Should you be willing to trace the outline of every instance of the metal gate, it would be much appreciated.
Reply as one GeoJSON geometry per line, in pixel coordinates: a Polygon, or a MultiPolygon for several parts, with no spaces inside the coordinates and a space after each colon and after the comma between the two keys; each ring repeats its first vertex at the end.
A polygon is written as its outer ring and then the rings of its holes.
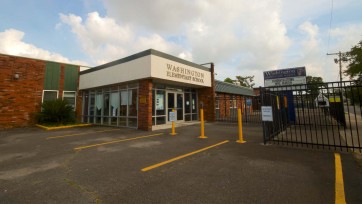
{"type": "Polygon", "coordinates": [[[272,109],[272,121],[263,121],[264,144],[269,143],[288,145],[292,146],[343,151],[362,151],[362,132],[362,113],[361,109],[362,95],[362,83],[354,81],[345,81],[343,82],[332,82],[316,84],[310,84],[261,88],[260,93],[262,107],[267,107],[272,109]]]}

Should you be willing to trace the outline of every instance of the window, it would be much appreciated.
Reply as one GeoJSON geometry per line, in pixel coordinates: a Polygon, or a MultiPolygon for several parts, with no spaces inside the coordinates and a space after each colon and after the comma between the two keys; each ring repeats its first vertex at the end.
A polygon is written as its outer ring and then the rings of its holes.
{"type": "Polygon", "coordinates": [[[128,98],[128,94],[127,90],[123,90],[121,91],[120,92],[120,101],[119,99],[120,105],[120,116],[127,116],[127,112],[128,98]]]}
{"type": "Polygon", "coordinates": [[[52,90],[45,90],[43,91],[42,102],[43,102],[55,100],[58,98],[58,91],[52,90]]]}
{"type": "Polygon", "coordinates": [[[219,100],[216,100],[215,103],[215,109],[219,109],[219,100]]]}
{"type": "Polygon", "coordinates": [[[112,92],[111,95],[111,101],[110,99],[111,103],[110,105],[111,111],[111,115],[112,117],[116,117],[120,114],[118,114],[119,104],[119,96],[118,92],[112,92]]]}
{"type": "Polygon", "coordinates": [[[102,124],[102,120],[103,104],[103,95],[102,90],[98,90],[96,93],[95,98],[95,115],[96,115],[95,119],[95,123],[98,124],[102,124]]]}
{"type": "Polygon", "coordinates": [[[82,121],[83,122],[87,123],[88,122],[89,110],[89,95],[88,91],[84,91],[83,94],[83,112],[82,110],[83,114],[82,121]]]}
{"type": "Polygon", "coordinates": [[[237,108],[237,100],[233,99],[234,100],[230,100],[230,108],[237,108]]]}
{"type": "Polygon", "coordinates": [[[66,100],[70,106],[71,105],[75,110],[76,104],[76,92],[72,91],[64,91],[63,94],[63,100],[66,100]]]}
{"type": "Polygon", "coordinates": [[[90,97],[87,99],[83,97],[83,102],[89,104],[88,106],[84,105],[83,106],[87,110],[83,110],[84,121],[91,123],[116,126],[122,126],[136,128],[138,127],[138,83],[132,84],[124,84],[107,87],[100,89],[94,89],[86,91],[85,92],[89,93],[84,95],[90,97]]]}

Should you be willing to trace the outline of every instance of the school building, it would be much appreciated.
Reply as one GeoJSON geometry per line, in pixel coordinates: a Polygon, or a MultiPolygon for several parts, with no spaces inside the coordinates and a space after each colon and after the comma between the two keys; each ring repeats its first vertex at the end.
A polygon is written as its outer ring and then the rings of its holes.
{"type": "Polygon", "coordinates": [[[215,80],[214,63],[201,65],[152,49],[144,51],[100,66],[87,69],[78,65],[69,64],[15,56],[0,54],[0,128],[22,127],[32,125],[36,122],[34,115],[41,110],[41,105],[43,101],[59,98],[65,99],[75,108],[78,121],[88,123],[103,125],[135,128],[143,130],[153,130],[170,125],[169,112],[175,110],[177,123],[186,123],[199,120],[199,109],[203,107],[205,120],[211,122],[215,121],[218,103],[217,97],[240,96],[254,96],[253,90],[247,88],[229,84],[215,80]]]}

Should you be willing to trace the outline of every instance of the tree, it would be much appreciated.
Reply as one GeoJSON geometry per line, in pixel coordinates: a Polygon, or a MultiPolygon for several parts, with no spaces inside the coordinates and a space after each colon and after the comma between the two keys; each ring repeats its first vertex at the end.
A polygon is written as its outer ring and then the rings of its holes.
{"type": "Polygon", "coordinates": [[[232,79],[228,77],[229,78],[224,79],[224,82],[234,84],[235,80],[232,80],[232,79]]]}
{"type": "Polygon", "coordinates": [[[320,77],[306,76],[307,85],[308,84],[312,84],[323,83],[323,79],[324,78],[320,77]]]}
{"type": "Polygon", "coordinates": [[[321,87],[325,87],[325,85],[322,77],[306,76],[307,88],[309,89],[306,91],[308,95],[312,98],[314,98],[318,96],[319,95],[319,91],[321,87]]]}
{"type": "Polygon", "coordinates": [[[362,39],[358,44],[352,47],[350,51],[346,53],[344,58],[342,58],[350,64],[347,65],[347,69],[344,72],[344,74],[348,76],[352,79],[357,76],[361,76],[362,74],[362,39]]]}
{"type": "Polygon", "coordinates": [[[254,75],[252,76],[244,76],[246,77],[240,76],[236,76],[237,81],[240,83],[240,86],[248,87],[249,88],[254,88],[252,87],[256,84],[252,82],[254,81],[254,75]]]}

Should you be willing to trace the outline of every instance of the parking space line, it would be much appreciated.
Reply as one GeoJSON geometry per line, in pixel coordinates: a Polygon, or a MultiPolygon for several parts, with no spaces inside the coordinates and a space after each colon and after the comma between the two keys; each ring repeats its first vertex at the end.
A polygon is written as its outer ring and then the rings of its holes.
{"type": "Polygon", "coordinates": [[[145,172],[153,169],[167,164],[186,157],[190,156],[194,154],[196,154],[209,149],[226,143],[230,141],[229,140],[225,140],[225,141],[209,146],[192,152],[176,157],[159,163],[149,166],[145,168],[141,169],[141,171],[145,172]]]}
{"type": "Polygon", "coordinates": [[[335,156],[335,203],[338,204],[344,204],[346,203],[345,196],[344,185],[342,168],[341,159],[339,152],[334,154],[335,156]]]}
{"type": "Polygon", "coordinates": [[[95,147],[101,146],[105,145],[110,144],[121,142],[129,141],[134,140],[145,138],[157,136],[163,135],[163,133],[157,133],[159,134],[154,134],[150,135],[142,136],[132,138],[124,139],[113,140],[108,142],[100,143],[86,146],[82,146],[74,148],[74,150],[79,150],[95,147]]]}
{"type": "Polygon", "coordinates": [[[47,140],[52,139],[56,139],[68,137],[83,135],[95,133],[107,132],[111,131],[122,130],[120,129],[112,129],[110,130],[95,131],[93,132],[80,133],[74,134],[63,135],[55,136],[51,136],[46,138],[47,140]]]}

